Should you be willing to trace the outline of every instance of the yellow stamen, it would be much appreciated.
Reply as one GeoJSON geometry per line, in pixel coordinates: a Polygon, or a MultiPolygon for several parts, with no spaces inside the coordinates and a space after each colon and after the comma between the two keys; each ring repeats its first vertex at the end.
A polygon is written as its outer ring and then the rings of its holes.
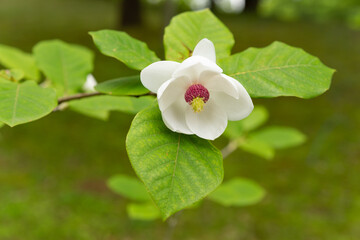
{"type": "Polygon", "coordinates": [[[194,112],[198,112],[197,113],[202,111],[204,106],[204,103],[203,98],[199,97],[197,97],[193,99],[191,103],[191,105],[193,109],[194,112]]]}

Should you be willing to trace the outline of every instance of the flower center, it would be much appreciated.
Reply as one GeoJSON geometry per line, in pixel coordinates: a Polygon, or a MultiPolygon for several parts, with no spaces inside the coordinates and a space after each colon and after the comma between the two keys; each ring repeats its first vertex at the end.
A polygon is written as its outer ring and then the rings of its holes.
{"type": "Polygon", "coordinates": [[[205,103],[209,100],[209,92],[203,85],[199,84],[192,84],[187,90],[184,97],[186,102],[190,105],[191,105],[195,113],[196,112],[201,112],[203,108],[205,103]]]}

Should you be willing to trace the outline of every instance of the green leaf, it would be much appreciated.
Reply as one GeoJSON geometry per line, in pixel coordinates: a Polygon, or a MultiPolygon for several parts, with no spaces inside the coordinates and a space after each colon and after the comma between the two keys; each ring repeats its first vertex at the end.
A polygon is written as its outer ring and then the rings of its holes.
{"type": "Polygon", "coordinates": [[[254,109],[250,115],[246,118],[242,120],[238,121],[229,121],[225,133],[224,133],[227,137],[232,138],[237,138],[241,136],[246,132],[252,131],[253,130],[259,127],[265,123],[267,121],[268,117],[268,112],[265,107],[261,106],[255,106],[254,109]]]}
{"type": "Polygon", "coordinates": [[[184,135],[170,131],[164,124],[157,104],[144,110],[138,113],[134,119],[130,128],[126,141],[127,150],[132,166],[139,177],[144,183],[156,205],[160,209],[163,219],[165,219],[174,213],[191,205],[197,201],[203,198],[215,189],[221,182],[223,178],[223,165],[221,152],[212,145],[207,140],[201,139],[193,135],[184,135]]]}
{"type": "Polygon", "coordinates": [[[248,132],[253,130],[259,127],[265,123],[268,119],[269,114],[268,113],[267,109],[263,106],[255,106],[253,112],[246,118],[240,121],[241,123],[242,121],[243,129],[248,132]]]}
{"type": "Polygon", "coordinates": [[[12,69],[19,69],[23,71],[26,78],[30,79],[31,80],[39,80],[40,76],[39,70],[38,69],[35,63],[33,56],[20,50],[16,48],[0,44],[0,64],[7,68],[12,69]]]}
{"type": "Polygon", "coordinates": [[[4,123],[0,122],[0,128],[4,126],[4,123]]]}
{"type": "Polygon", "coordinates": [[[144,87],[141,82],[139,76],[132,76],[128,77],[124,77],[107,81],[103,82],[99,84],[95,87],[96,90],[102,93],[113,95],[139,95],[144,94],[149,92],[149,90],[144,87]]]}
{"type": "Polygon", "coordinates": [[[248,179],[240,178],[235,178],[224,183],[208,196],[208,198],[222,205],[227,206],[246,206],[255,204],[261,201],[265,195],[265,190],[255,182],[248,179]]]}
{"type": "Polygon", "coordinates": [[[137,70],[141,70],[152,63],[160,60],[153,51],[149,50],[149,49],[145,43],[131,37],[127,33],[113,30],[101,30],[94,32],[90,32],[94,42],[97,47],[103,54],[117,59],[122,62],[129,67],[137,70]]]}
{"type": "Polygon", "coordinates": [[[7,70],[0,70],[0,81],[10,81],[17,82],[24,78],[24,72],[22,70],[18,69],[13,69],[9,70],[5,69],[7,70]]]}
{"type": "Polygon", "coordinates": [[[303,144],[306,140],[306,136],[295,128],[278,126],[271,126],[253,133],[250,135],[254,138],[267,144],[275,149],[282,149],[297,146],[303,144]]]}
{"type": "Polygon", "coordinates": [[[133,203],[127,205],[127,210],[128,216],[132,219],[137,220],[150,221],[155,220],[161,217],[159,210],[152,202],[148,202],[150,203],[137,204],[133,203]]]}
{"type": "Polygon", "coordinates": [[[51,82],[52,86],[54,86],[58,92],[58,96],[67,95],[81,91],[82,87],[86,81],[87,75],[93,71],[93,55],[91,51],[81,46],[77,45],[68,44],[59,40],[42,41],[36,45],[33,50],[37,64],[51,82]]]}
{"type": "Polygon", "coordinates": [[[70,101],[69,104],[70,109],[91,117],[97,118],[103,120],[107,120],[111,111],[118,111],[127,113],[131,114],[135,114],[150,105],[154,101],[154,97],[150,96],[146,96],[137,98],[133,97],[126,96],[122,97],[114,96],[93,96],[95,97],[85,98],[78,100],[70,101]]]}
{"type": "Polygon", "coordinates": [[[0,121],[12,127],[16,125],[36,120],[52,112],[52,110],[56,107],[57,103],[56,94],[53,89],[45,89],[40,87],[33,81],[27,81],[20,84],[10,82],[6,83],[4,82],[0,82],[0,121]]]}
{"type": "Polygon", "coordinates": [[[124,175],[117,175],[110,178],[107,183],[108,187],[116,193],[135,201],[151,201],[151,199],[145,188],[144,184],[136,178],[124,175]]]}
{"type": "Polygon", "coordinates": [[[238,80],[246,89],[252,97],[266,97],[289,96],[294,96],[302,98],[311,98],[319,95],[325,92],[329,88],[334,70],[327,67],[317,58],[307,53],[301,49],[292,47],[280,42],[275,42],[267,47],[260,49],[254,48],[250,48],[241,53],[233,55],[219,62],[224,71],[224,73],[238,80]]]}
{"type": "Polygon", "coordinates": [[[229,56],[234,43],[234,39],[232,33],[227,28],[209,9],[195,12],[186,12],[178,15],[172,19],[168,27],[165,28],[164,42],[165,54],[166,59],[180,62],[191,56],[193,50],[199,41],[206,37],[213,42],[215,46],[217,59],[220,59],[229,56]]]}
{"type": "Polygon", "coordinates": [[[275,152],[274,148],[273,148],[268,144],[262,141],[252,137],[247,137],[249,138],[239,140],[239,148],[250,153],[257,155],[268,160],[270,160],[274,158],[275,152]]]}

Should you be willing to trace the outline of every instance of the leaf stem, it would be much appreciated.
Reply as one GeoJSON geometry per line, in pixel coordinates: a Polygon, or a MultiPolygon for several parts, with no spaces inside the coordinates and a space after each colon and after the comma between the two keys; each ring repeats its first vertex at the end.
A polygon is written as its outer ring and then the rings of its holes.
{"type": "Polygon", "coordinates": [[[238,148],[238,142],[236,140],[232,140],[221,150],[223,157],[224,160],[227,157],[238,148]]]}

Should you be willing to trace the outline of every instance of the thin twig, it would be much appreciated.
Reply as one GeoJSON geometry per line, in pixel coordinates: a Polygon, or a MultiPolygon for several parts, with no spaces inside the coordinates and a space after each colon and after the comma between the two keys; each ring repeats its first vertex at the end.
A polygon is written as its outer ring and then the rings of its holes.
{"type": "MultiPolygon", "coordinates": [[[[94,92],[90,93],[81,93],[65,97],[59,98],[58,100],[58,104],[60,105],[62,103],[74,100],[85,98],[102,95],[106,95],[106,94],[98,92],[94,92]]],[[[148,92],[148,93],[137,95],[120,95],[118,96],[123,96],[136,97],[136,98],[144,96],[156,96],[156,94],[151,92],[148,92]]]]}
{"type": "Polygon", "coordinates": [[[235,140],[233,140],[229,142],[228,145],[226,145],[221,151],[224,159],[225,158],[227,157],[238,148],[238,142],[235,140]]]}
{"type": "Polygon", "coordinates": [[[62,104],[60,103],[68,102],[68,101],[80,99],[90,97],[96,96],[103,95],[103,93],[97,92],[94,92],[90,93],[81,93],[69,96],[63,97],[58,99],[58,105],[62,104]]]}
{"type": "Polygon", "coordinates": [[[63,110],[67,107],[67,104],[61,103],[63,104],[60,104],[53,109],[53,112],[55,112],[63,110]]]}
{"type": "MultiPolygon", "coordinates": [[[[52,111],[54,112],[62,110],[66,108],[68,106],[64,103],[74,100],[76,100],[86,98],[103,95],[107,95],[106,94],[98,92],[93,92],[91,93],[81,93],[69,96],[63,97],[58,99],[58,106],[52,111]]],[[[121,96],[125,96],[139,98],[137,97],[148,96],[156,96],[156,94],[152,92],[148,92],[148,93],[137,95],[118,95],[121,96]]],[[[111,95],[110,93],[109,95],[111,95]]]]}

